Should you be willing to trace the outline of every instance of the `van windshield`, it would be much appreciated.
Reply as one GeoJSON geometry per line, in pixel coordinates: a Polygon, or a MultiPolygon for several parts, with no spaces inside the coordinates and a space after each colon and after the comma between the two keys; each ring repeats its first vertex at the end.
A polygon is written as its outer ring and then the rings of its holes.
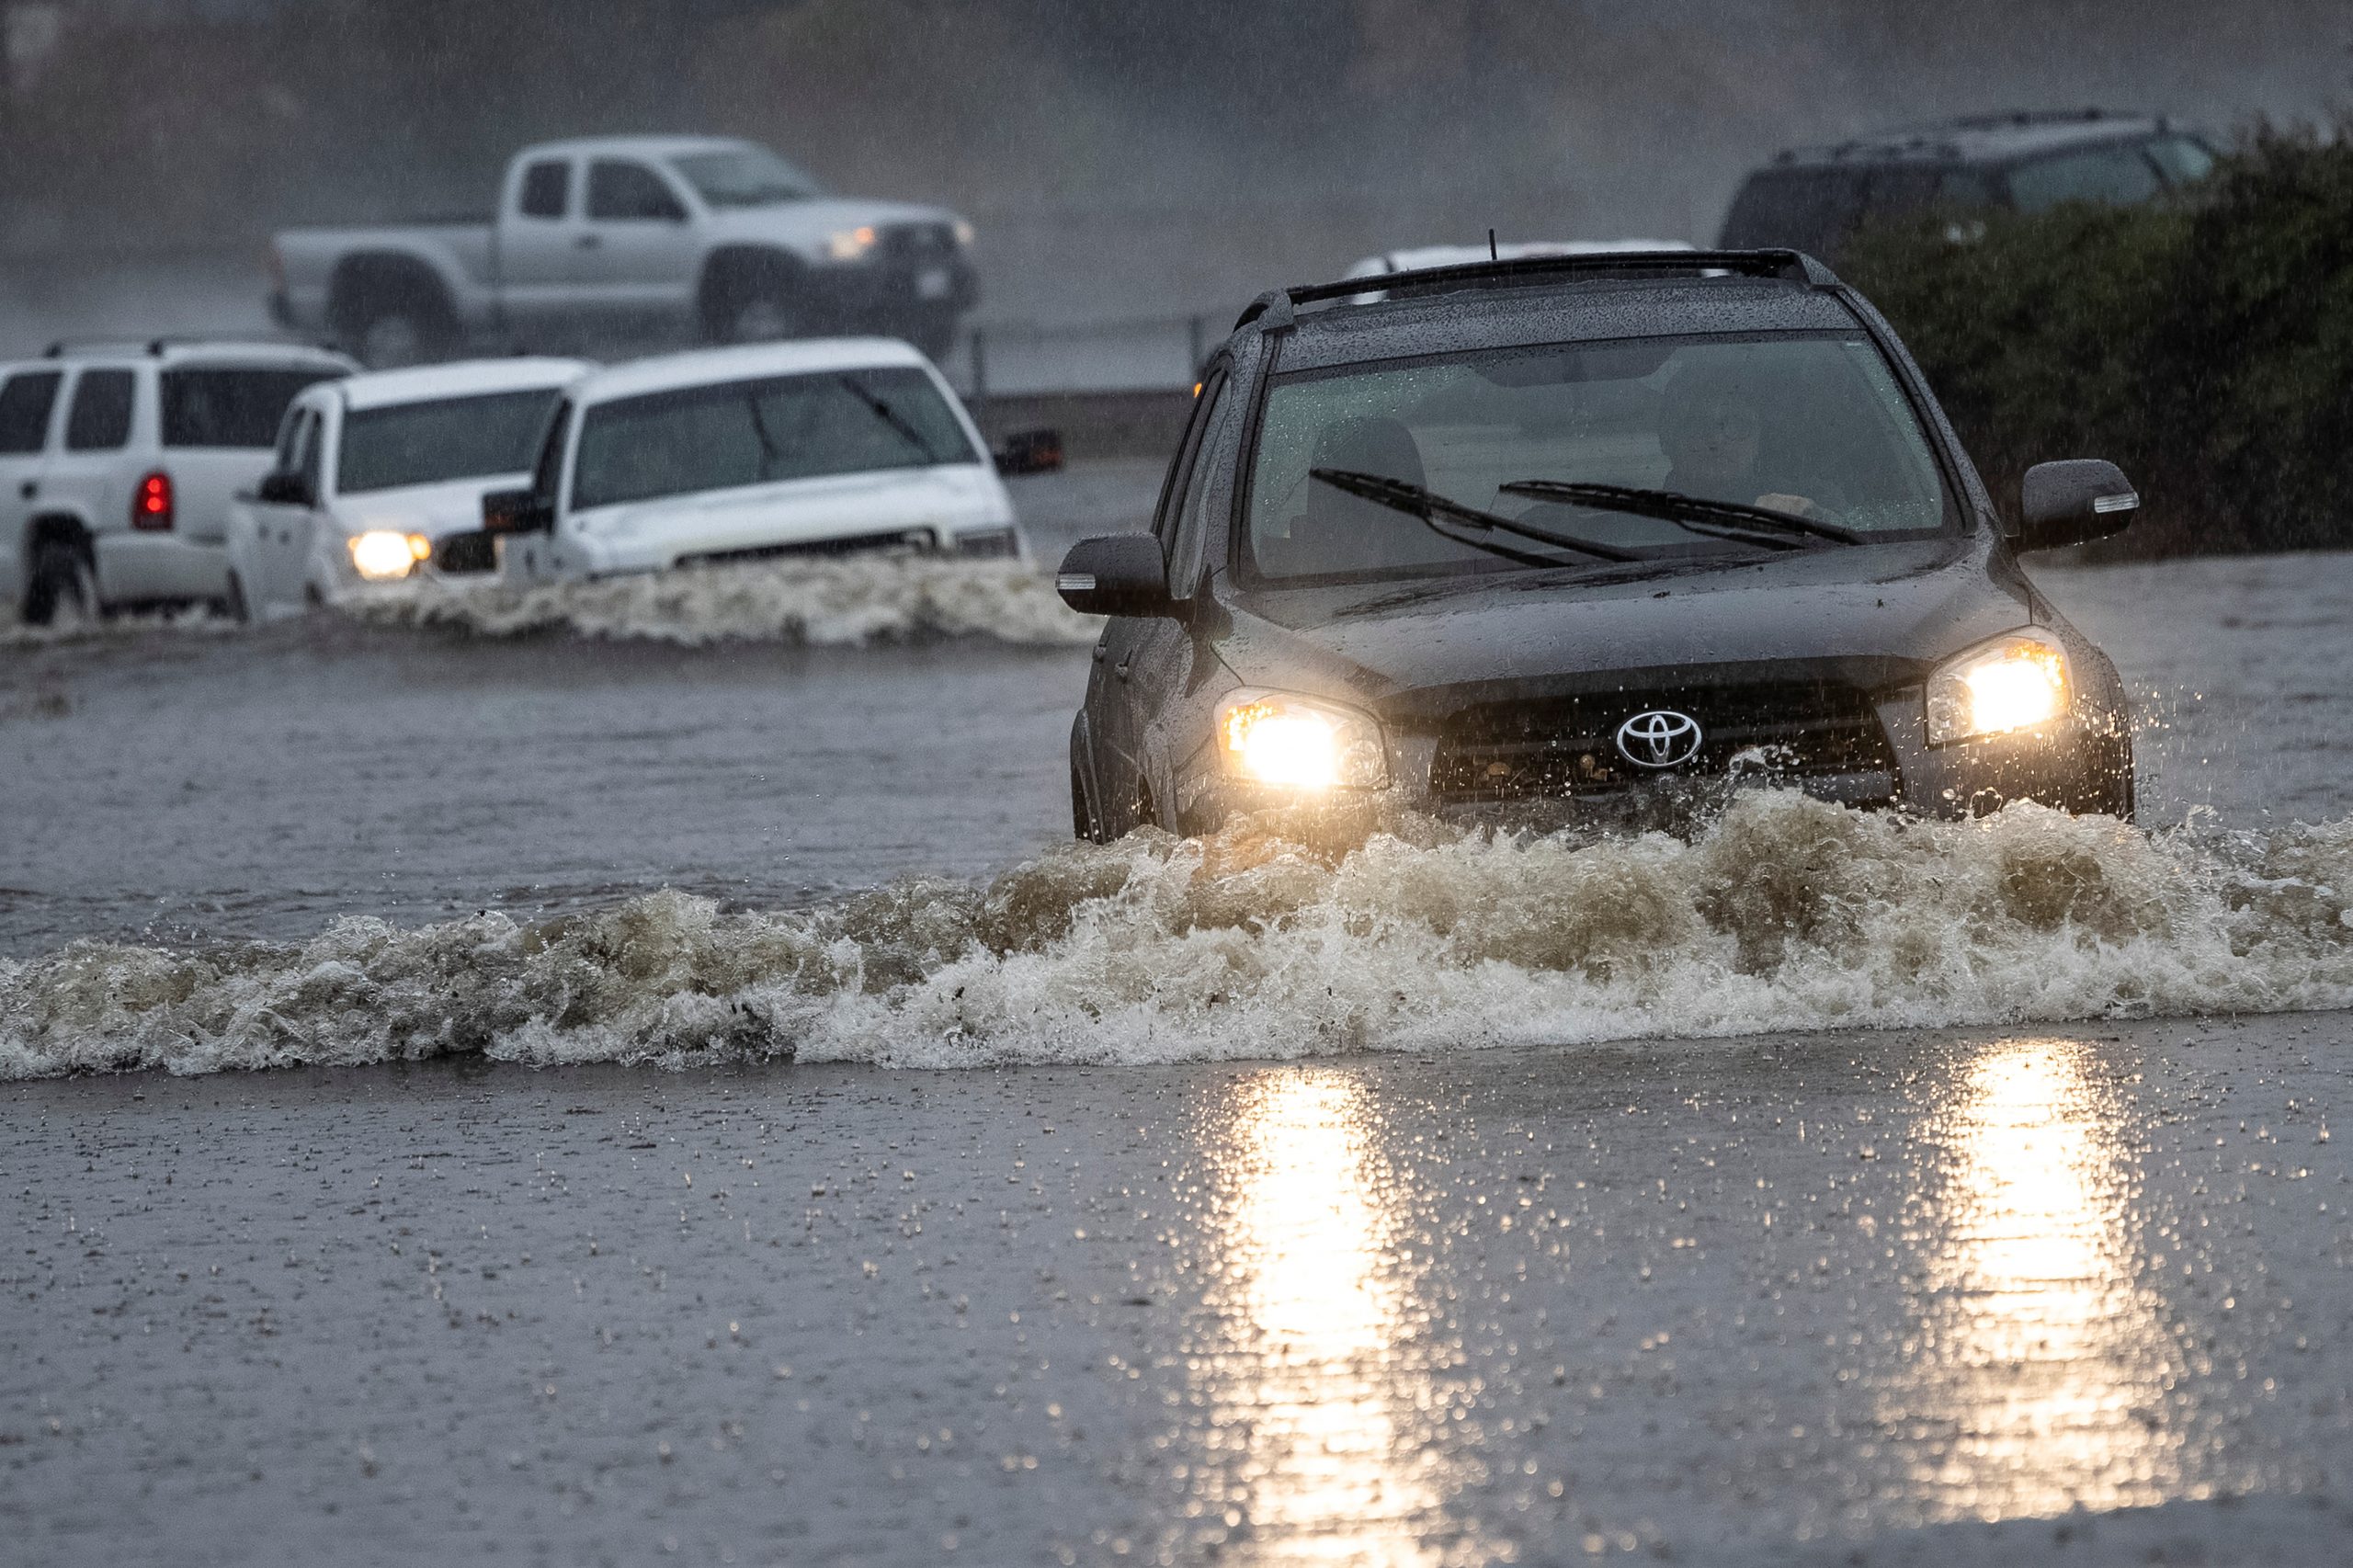
{"type": "Polygon", "coordinates": [[[811,373],[675,390],[599,403],[588,409],[580,433],[572,508],[577,510],[676,495],[850,472],[980,462],[981,457],[930,377],[916,367],[901,366],[811,373]]]}
{"type": "Polygon", "coordinates": [[[1279,377],[1268,396],[1252,471],[1244,565],[1258,580],[1366,579],[1592,564],[1597,554],[1635,561],[1760,549],[1758,540],[1725,537],[1721,521],[1694,528],[1667,516],[1695,501],[1750,512],[1749,531],[1863,540],[1913,537],[1957,527],[1960,515],[1910,403],[1877,347],[1864,335],[1637,339],[1358,366],[1279,377]],[[1481,527],[1481,515],[1603,547],[1585,553],[1481,527]],[[1453,506],[1454,520],[1397,505],[1401,484],[1453,506]],[[1561,496],[1563,487],[1602,486],[1648,498],[1631,510],[1593,495],[1561,496]]]}
{"type": "Polygon", "coordinates": [[[345,419],[336,467],[338,494],[352,494],[408,486],[526,472],[531,468],[558,396],[558,389],[546,388],[445,399],[352,411],[345,419]]]}

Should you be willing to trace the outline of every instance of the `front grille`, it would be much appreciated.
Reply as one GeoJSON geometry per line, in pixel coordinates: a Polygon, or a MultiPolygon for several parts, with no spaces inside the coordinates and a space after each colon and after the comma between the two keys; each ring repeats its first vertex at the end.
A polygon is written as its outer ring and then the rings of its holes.
{"type": "Polygon", "coordinates": [[[1432,790],[1443,800],[1504,801],[1608,793],[1657,773],[1627,764],[1614,744],[1617,729],[1628,719],[1653,709],[1679,712],[1698,721],[1703,740],[1697,757],[1671,773],[1688,777],[1753,771],[1762,776],[1799,778],[1837,774],[1885,773],[1893,788],[1895,761],[1873,707],[1860,691],[1833,684],[1780,685],[1596,693],[1540,701],[1489,704],[1460,710],[1447,722],[1433,760],[1432,790]]]}
{"type": "Polygon", "coordinates": [[[495,570],[497,563],[494,538],[486,532],[473,531],[446,537],[435,546],[434,559],[435,569],[445,574],[482,574],[495,570]]]}
{"type": "Polygon", "coordinates": [[[676,564],[682,566],[726,564],[790,558],[833,557],[892,550],[931,551],[938,547],[935,533],[926,528],[781,543],[680,556],[676,564]]]}
{"type": "Polygon", "coordinates": [[[891,225],[882,229],[878,246],[880,256],[887,261],[915,265],[953,260],[959,250],[952,224],[926,222],[891,225]]]}

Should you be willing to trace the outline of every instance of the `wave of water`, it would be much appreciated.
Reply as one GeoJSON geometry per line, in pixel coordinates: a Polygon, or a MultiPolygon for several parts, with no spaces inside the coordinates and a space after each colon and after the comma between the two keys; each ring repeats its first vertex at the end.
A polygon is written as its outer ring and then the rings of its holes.
{"type": "Polygon", "coordinates": [[[1050,853],[989,881],[908,881],[813,910],[733,913],[676,892],[652,892],[607,912],[529,926],[494,913],[415,929],[347,917],[302,945],[242,944],[184,951],[85,941],[26,962],[0,962],[0,1079],[142,1067],[186,1073],[476,1054],[537,1063],[789,1058],[938,1068],[1032,1062],[1117,1063],[1693,1036],[1846,1026],[1893,1027],[2353,1006],[2353,821],[2247,835],[2157,834],[2022,804],[1974,824],[1923,823],[1855,812],[1789,792],[1756,792],[1687,838],[1654,833],[1592,841],[1470,833],[1408,819],[1343,854],[1318,854],[1257,821],[1201,842],[1153,834],[1050,853]]]}
{"type": "Polygon", "coordinates": [[[494,582],[454,585],[423,581],[352,596],[336,606],[347,614],[378,624],[439,627],[493,638],[556,631],[594,638],[650,640],[693,645],[724,642],[775,642],[815,645],[844,645],[953,637],[985,637],[1023,644],[1077,644],[1093,640],[1101,622],[1070,611],[1034,567],[1017,561],[972,562],[927,557],[864,555],[835,559],[796,559],[528,586],[494,582]]]}

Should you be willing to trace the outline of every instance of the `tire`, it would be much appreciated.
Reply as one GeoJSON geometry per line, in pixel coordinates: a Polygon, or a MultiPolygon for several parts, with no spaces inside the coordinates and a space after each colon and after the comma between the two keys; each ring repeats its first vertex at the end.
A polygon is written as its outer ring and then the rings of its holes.
{"type": "Polygon", "coordinates": [[[372,369],[388,369],[435,362],[448,358],[454,348],[455,334],[441,312],[420,301],[394,301],[364,304],[351,334],[352,356],[372,369]]]}
{"type": "Polygon", "coordinates": [[[782,265],[733,266],[714,279],[708,292],[704,314],[705,335],[713,343],[723,345],[782,341],[813,335],[818,327],[792,273],[782,265]]]}
{"type": "Polygon", "coordinates": [[[25,620],[36,626],[52,626],[63,617],[66,624],[87,624],[97,620],[101,608],[94,571],[83,551],[73,541],[51,538],[36,546],[25,604],[25,620]]]}

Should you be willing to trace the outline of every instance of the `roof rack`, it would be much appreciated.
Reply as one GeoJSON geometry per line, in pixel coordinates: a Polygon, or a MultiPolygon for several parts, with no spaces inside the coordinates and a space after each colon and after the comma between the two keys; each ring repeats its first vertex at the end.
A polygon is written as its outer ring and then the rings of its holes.
{"type": "Polygon", "coordinates": [[[1404,293],[1440,291],[1459,286],[1500,285],[1560,278],[1607,277],[1631,278],[1735,276],[1782,278],[1819,289],[1836,286],[1837,279],[1824,265],[1802,252],[1787,249],[1611,252],[1530,256],[1399,272],[1274,290],[1259,296],[1237,317],[1236,329],[1257,322],[1268,332],[1291,326],[1296,307],[1372,294],[1385,300],[1404,293]]]}
{"type": "Polygon", "coordinates": [[[305,340],[244,331],[218,331],[202,333],[178,333],[142,337],[119,335],[92,335],[60,338],[49,344],[42,358],[60,358],[71,353],[92,349],[110,349],[158,358],[168,347],[212,344],[259,345],[334,352],[332,347],[305,340]]]}

